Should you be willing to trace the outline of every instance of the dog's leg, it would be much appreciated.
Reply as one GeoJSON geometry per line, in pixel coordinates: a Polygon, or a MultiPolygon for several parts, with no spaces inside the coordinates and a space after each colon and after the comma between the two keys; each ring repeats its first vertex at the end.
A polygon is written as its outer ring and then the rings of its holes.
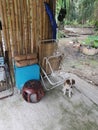
{"type": "Polygon", "coordinates": [[[66,89],[63,90],[63,95],[67,94],[66,93],[66,89]]]}
{"type": "Polygon", "coordinates": [[[63,94],[64,96],[66,92],[65,93],[65,89],[64,86],[62,90],[63,94]]]}
{"type": "Polygon", "coordinates": [[[67,94],[66,93],[66,90],[64,86],[63,87],[62,92],[63,90],[63,95],[67,94]]]}
{"type": "Polygon", "coordinates": [[[68,94],[69,97],[72,97],[72,89],[69,89],[68,94]]]}

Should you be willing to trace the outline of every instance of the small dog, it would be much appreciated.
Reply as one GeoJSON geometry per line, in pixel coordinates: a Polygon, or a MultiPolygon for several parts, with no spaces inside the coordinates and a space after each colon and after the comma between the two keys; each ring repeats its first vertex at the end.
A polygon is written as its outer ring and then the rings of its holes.
{"type": "Polygon", "coordinates": [[[67,94],[68,94],[68,97],[72,97],[72,92],[73,94],[72,89],[75,84],[75,80],[73,79],[67,79],[65,82],[62,90],[64,95],[67,94]]]}

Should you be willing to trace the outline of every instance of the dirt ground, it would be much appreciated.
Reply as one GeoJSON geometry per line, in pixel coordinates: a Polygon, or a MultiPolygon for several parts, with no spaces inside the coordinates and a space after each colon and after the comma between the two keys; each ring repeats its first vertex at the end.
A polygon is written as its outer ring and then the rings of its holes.
{"type": "MultiPolygon", "coordinates": [[[[59,46],[60,50],[64,53],[63,65],[61,66],[63,67],[65,71],[73,73],[79,76],[92,84],[96,85],[97,87],[98,85],[98,54],[91,56],[86,55],[81,52],[81,46],[80,48],[78,47],[83,40],[87,37],[88,37],[88,35],[94,34],[94,29],[92,28],[87,29],[89,28],[82,29],[80,28],[73,29],[75,28],[71,28],[71,33],[68,34],[72,34],[68,36],[70,37],[61,38],[59,41],[59,46]],[[74,34],[77,34],[77,36],[75,35],[74,37],[74,34]]],[[[69,27],[69,29],[68,32],[70,29],[69,27]]]]}

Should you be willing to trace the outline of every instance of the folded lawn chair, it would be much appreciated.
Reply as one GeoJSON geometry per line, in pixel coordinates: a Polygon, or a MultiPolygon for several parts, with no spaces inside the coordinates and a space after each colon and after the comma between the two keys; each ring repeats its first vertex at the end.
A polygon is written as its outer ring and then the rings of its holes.
{"type": "Polygon", "coordinates": [[[62,54],[58,52],[53,55],[48,57],[44,57],[43,60],[43,65],[41,67],[42,72],[41,77],[42,82],[44,86],[47,91],[57,87],[58,86],[62,85],[65,81],[65,80],[69,78],[69,77],[68,73],[66,73],[59,68],[60,66],[60,65],[62,58],[62,54]]]}

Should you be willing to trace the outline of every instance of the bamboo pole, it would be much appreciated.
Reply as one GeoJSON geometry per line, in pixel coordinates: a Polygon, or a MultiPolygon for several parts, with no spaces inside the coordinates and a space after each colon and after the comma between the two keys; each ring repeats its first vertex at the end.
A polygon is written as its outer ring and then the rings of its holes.
{"type": "MultiPolygon", "coordinates": [[[[4,8],[5,6],[5,13],[4,14],[6,18],[5,20],[6,22],[6,26],[7,40],[7,44],[6,42],[7,46],[7,50],[9,55],[10,65],[11,63],[11,59],[12,55],[11,51],[12,53],[10,41],[10,35],[11,37],[10,33],[9,22],[11,20],[8,20],[9,14],[8,9],[8,5],[7,1],[4,0],[3,3],[4,8]]],[[[10,19],[10,18],[9,17],[9,19],[10,19]]]]}
{"type": "Polygon", "coordinates": [[[23,23],[22,25],[23,17],[23,0],[19,0],[19,16],[20,30],[20,54],[23,54],[23,23]]]}
{"type": "Polygon", "coordinates": [[[38,35],[38,42],[40,39],[40,25],[41,21],[40,23],[41,19],[41,13],[40,6],[40,2],[38,0],[37,5],[37,15],[39,18],[37,20],[37,25],[38,29],[37,27],[38,35]]]}
{"type": "Polygon", "coordinates": [[[39,0],[39,14],[38,12],[39,16],[39,42],[41,39],[41,0],[39,0]]]}
{"type": "Polygon", "coordinates": [[[17,55],[18,53],[18,44],[17,40],[18,34],[17,32],[18,28],[17,30],[18,25],[17,12],[17,7],[16,0],[13,0],[14,8],[14,12],[15,18],[14,16],[15,20],[15,42],[14,51],[14,55],[17,55]]]}
{"type": "MultiPolygon", "coordinates": [[[[52,39],[52,35],[53,35],[51,23],[49,19],[48,20],[48,28],[49,28],[48,32],[48,36],[51,40],[52,39]]],[[[51,0],[49,0],[49,4],[51,9],[52,9],[51,2],[51,0]]]]}
{"type": "Polygon", "coordinates": [[[36,22],[35,24],[36,20],[36,7],[35,9],[36,4],[36,0],[33,0],[33,17],[32,15],[33,19],[33,48],[35,52],[36,48],[36,29],[35,31],[36,27],[36,22]]]}
{"type": "Polygon", "coordinates": [[[38,54],[38,50],[40,37],[39,38],[40,33],[39,28],[40,30],[40,18],[39,14],[40,16],[39,9],[40,9],[39,6],[39,1],[36,1],[36,9],[37,7],[36,11],[37,9],[36,16],[36,22],[37,20],[36,25],[36,51],[38,54]],[[39,20],[38,18],[39,16],[39,20]]]}
{"type": "Polygon", "coordinates": [[[24,25],[23,27],[24,21],[24,17],[25,15],[24,14],[25,10],[24,5],[24,0],[22,0],[22,39],[23,49],[22,47],[23,51],[23,54],[25,54],[24,43],[24,25]]]}
{"type": "Polygon", "coordinates": [[[28,53],[31,53],[31,48],[30,47],[31,43],[31,39],[30,34],[31,36],[30,32],[31,34],[30,29],[30,0],[28,0],[28,53]]]}
{"type": "Polygon", "coordinates": [[[43,5],[42,3],[43,13],[43,34],[42,39],[45,39],[45,35],[46,35],[45,29],[46,19],[45,20],[46,14],[46,10],[45,9],[44,2],[46,2],[46,0],[44,0],[43,5]]]}
{"type": "Polygon", "coordinates": [[[15,10],[15,14],[16,26],[16,39],[17,49],[17,53],[18,55],[20,51],[19,50],[19,29],[18,16],[18,9],[17,0],[14,0],[15,10]]]}
{"type": "Polygon", "coordinates": [[[26,7],[27,5],[27,10],[26,8],[27,12],[27,33],[26,31],[27,35],[27,40],[26,45],[27,51],[26,55],[28,53],[28,49],[29,39],[29,23],[28,14],[29,16],[28,12],[28,8],[29,0],[27,0],[26,7]]]}
{"type": "Polygon", "coordinates": [[[28,26],[26,25],[28,25],[27,12],[27,1],[24,1],[25,8],[25,12],[24,16],[25,14],[24,18],[25,16],[24,23],[24,29],[25,35],[24,33],[25,37],[24,35],[25,38],[25,42],[24,40],[25,44],[25,52],[27,55],[27,51],[28,39],[28,26]]]}
{"type": "Polygon", "coordinates": [[[43,28],[40,27],[43,27],[42,22],[43,21],[42,17],[43,13],[42,12],[42,8],[43,2],[39,3],[39,1],[36,1],[36,22],[37,20],[36,25],[36,51],[38,52],[39,45],[39,41],[43,38],[41,37],[43,32],[43,28]]]}
{"type": "MultiPolygon", "coordinates": [[[[7,32],[7,19],[6,6],[6,1],[4,0],[2,2],[3,11],[4,15],[3,13],[4,17],[5,26],[6,36],[6,40],[8,41],[7,32]]],[[[6,45],[7,43],[7,42],[5,43],[6,45]]]]}
{"type": "Polygon", "coordinates": [[[21,54],[21,21],[20,8],[20,0],[17,0],[17,5],[18,17],[18,35],[19,33],[18,38],[18,42],[19,50],[19,54],[21,54]]]}
{"type": "Polygon", "coordinates": [[[12,11],[13,11],[13,7],[12,0],[8,0],[10,1],[7,1],[7,5],[6,6],[8,7],[7,11],[8,9],[8,14],[7,21],[9,25],[6,26],[9,26],[8,29],[9,27],[8,32],[8,39],[9,43],[8,41],[9,45],[8,44],[9,48],[10,58],[14,57],[14,41],[13,43],[14,39],[13,28],[13,21],[14,17],[12,11]]]}
{"type": "MultiPolygon", "coordinates": [[[[45,15],[46,20],[45,24],[46,22],[45,27],[46,36],[45,39],[49,39],[48,35],[49,31],[49,17],[47,13],[46,11],[46,17],[45,15]]],[[[45,1],[48,3],[49,3],[49,0],[45,1]]]]}
{"type": "Polygon", "coordinates": [[[15,12],[15,7],[14,0],[10,1],[12,2],[11,12],[12,26],[12,49],[13,53],[12,51],[12,56],[13,58],[15,54],[17,49],[16,36],[16,25],[15,12]]]}
{"type": "Polygon", "coordinates": [[[30,10],[31,8],[30,12],[31,16],[30,15],[31,19],[31,24],[30,25],[31,29],[30,27],[31,31],[30,29],[31,34],[30,32],[31,40],[31,52],[32,54],[34,50],[33,47],[33,43],[34,45],[33,41],[34,37],[33,32],[33,2],[34,1],[30,0],[30,10]]]}
{"type": "Polygon", "coordinates": [[[24,0],[22,0],[20,4],[21,4],[20,14],[21,12],[21,14],[19,18],[21,17],[21,45],[22,43],[21,48],[21,54],[26,54],[26,50],[25,45],[26,44],[25,41],[26,37],[25,36],[25,9],[26,5],[24,0]]]}
{"type": "Polygon", "coordinates": [[[6,0],[7,5],[4,6],[7,6],[7,20],[8,26],[7,24],[8,28],[8,32],[9,46],[8,51],[9,49],[8,53],[9,57],[9,70],[14,84],[14,80],[13,76],[14,78],[13,64],[13,60],[12,60],[14,56],[15,44],[15,38],[16,40],[15,35],[15,22],[14,7],[13,0],[8,0],[10,1],[6,0]]]}
{"type": "MultiPolygon", "coordinates": [[[[45,6],[43,2],[43,11],[44,9],[43,14],[43,39],[46,39],[47,32],[46,31],[46,23],[47,25],[46,20],[46,15],[47,17],[45,6]]],[[[47,2],[47,0],[44,0],[44,2],[47,2]]]]}
{"type": "Polygon", "coordinates": [[[2,32],[3,37],[3,41],[5,45],[5,50],[7,50],[7,48],[8,48],[6,44],[7,42],[7,37],[5,25],[5,20],[3,7],[2,2],[2,0],[0,0],[0,6],[1,18],[3,31],[2,32]]]}
{"type": "Polygon", "coordinates": [[[39,63],[41,63],[42,52],[42,48],[41,41],[43,38],[43,2],[45,1],[41,0],[39,2],[39,46],[38,44],[39,48],[39,63]]]}
{"type": "Polygon", "coordinates": [[[40,2],[40,7],[41,11],[40,9],[41,13],[41,24],[40,28],[41,34],[41,41],[43,38],[43,4],[42,0],[40,2]]]}
{"type": "Polygon", "coordinates": [[[26,37],[25,39],[26,26],[26,16],[25,18],[26,14],[26,1],[23,0],[23,17],[22,15],[23,19],[23,54],[26,54],[26,49],[25,47],[26,43],[25,41],[26,37]]]}
{"type": "Polygon", "coordinates": [[[33,15],[30,14],[31,12],[30,6],[31,8],[30,4],[30,0],[28,0],[28,53],[31,53],[31,37],[32,39],[31,34],[31,16],[33,15]]]}
{"type": "Polygon", "coordinates": [[[25,2],[25,22],[24,20],[25,24],[24,22],[25,28],[25,54],[27,54],[27,50],[28,38],[28,25],[27,12],[27,0],[25,2]]]}
{"type": "Polygon", "coordinates": [[[34,20],[35,32],[35,39],[34,46],[36,52],[37,47],[36,49],[37,39],[37,1],[35,0],[35,9],[34,20]]]}

